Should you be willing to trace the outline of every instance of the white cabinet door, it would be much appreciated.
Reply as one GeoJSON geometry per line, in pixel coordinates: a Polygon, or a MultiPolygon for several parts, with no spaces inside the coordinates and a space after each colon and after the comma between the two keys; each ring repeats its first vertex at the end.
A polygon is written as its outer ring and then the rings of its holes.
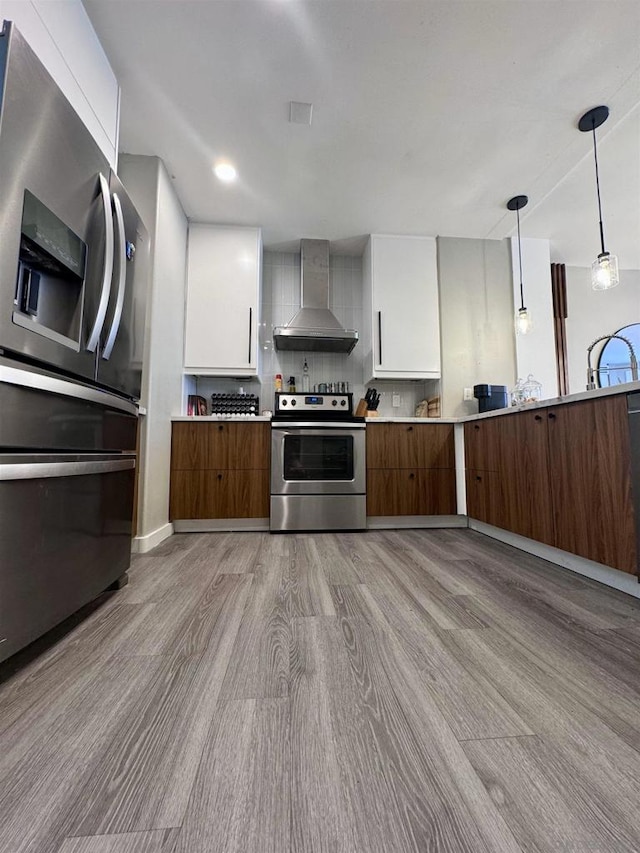
{"type": "Polygon", "coordinates": [[[94,30],[88,15],[80,0],[65,2],[51,2],[47,0],[0,0],[0,22],[3,18],[13,21],[25,39],[63,92],[102,150],[116,171],[117,161],[120,92],[117,80],[94,30]]]}
{"type": "Polygon", "coordinates": [[[364,273],[365,299],[365,320],[370,346],[367,356],[366,382],[374,378],[405,379],[440,378],[440,343],[436,243],[435,238],[427,237],[371,235],[365,256],[364,273]]]}
{"type": "Polygon", "coordinates": [[[203,375],[236,376],[258,375],[258,334],[262,249],[260,229],[192,224],[189,229],[185,338],[185,372],[203,375]]]}

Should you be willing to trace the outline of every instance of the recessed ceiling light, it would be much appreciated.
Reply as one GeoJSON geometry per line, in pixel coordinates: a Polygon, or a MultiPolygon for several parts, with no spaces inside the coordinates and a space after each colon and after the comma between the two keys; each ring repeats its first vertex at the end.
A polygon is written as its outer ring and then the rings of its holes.
{"type": "Polygon", "coordinates": [[[236,168],[231,164],[227,162],[223,162],[217,164],[214,168],[214,173],[218,179],[224,182],[231,182],[235,180],[237,176],[236,168]]]}

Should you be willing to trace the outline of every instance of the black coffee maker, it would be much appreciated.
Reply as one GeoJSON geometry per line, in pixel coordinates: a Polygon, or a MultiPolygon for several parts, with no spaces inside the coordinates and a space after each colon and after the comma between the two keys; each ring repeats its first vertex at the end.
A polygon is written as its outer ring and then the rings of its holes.
{"type": "Polygon", "coordinates": [[[507,387],[502,385],[479,384],[473,387],[474,397],[478,399],[479,409],[479,413],[482,413],[499,409],[504,408],[508,406],[508,398],[507,387]]]}

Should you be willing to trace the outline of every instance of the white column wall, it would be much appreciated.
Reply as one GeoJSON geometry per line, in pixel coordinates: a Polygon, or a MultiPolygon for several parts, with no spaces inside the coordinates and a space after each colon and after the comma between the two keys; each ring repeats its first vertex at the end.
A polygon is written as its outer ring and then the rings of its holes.
{"type": "MultiPolygon", "coordinates": [[[[515,336],[516,352],[516,367],[518,378],[526,379],[530,373],[542,386],[542,398],[558,397],[558,391],[550,264],[550,245],[547,239],[521,238],[524,302],[526,307],[532,311],[532,328],[528,334],[515,336]]],[[[510,239],[513,285],[514,317],[516,311],[520,306],[520,285],[517,235],[510,239]]]]}
{"type": "Polygon", "coordinates": [[[463,389],[478,384],[497,384],[512,388],[516,379],[511,266],[508,241],[440,237],[437,239],[442,359],[442,374],[441,389],[443,418],[478,413],[478,400],[463,402],[463,389]]]}
{"type": "Polygon", "coordinates": [[[145,553],[173,532],[169,520],[169,497],[171,442],[171,416],[180,414],[182,401],[184,304],[187,237],[187,220],[164,165],[158,157],[122,155],[120,161],[120,176],[151,235],[151,290],[147,309],[146,352],[141,403],[148,412],[141,422],[141,466],[139,486],[139,511],[138,534],[133,549],[145,553]]]}

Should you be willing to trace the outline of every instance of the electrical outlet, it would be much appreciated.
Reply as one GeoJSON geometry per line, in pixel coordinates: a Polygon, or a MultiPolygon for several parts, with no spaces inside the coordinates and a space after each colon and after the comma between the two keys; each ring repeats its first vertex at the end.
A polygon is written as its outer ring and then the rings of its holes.
{"type": "Polygon", "coordinates": [[[396,393],[395,392],[392,396],[392,407],[397,408],[401,406],[401,395],[396,393]]]}
{"type": "Polygon", "coordinates": [[[473,389],[469,387],[465,387],[463,390],[463,400],[466,401],[471,401],[474,399],[473,394],[473,389]]]}

